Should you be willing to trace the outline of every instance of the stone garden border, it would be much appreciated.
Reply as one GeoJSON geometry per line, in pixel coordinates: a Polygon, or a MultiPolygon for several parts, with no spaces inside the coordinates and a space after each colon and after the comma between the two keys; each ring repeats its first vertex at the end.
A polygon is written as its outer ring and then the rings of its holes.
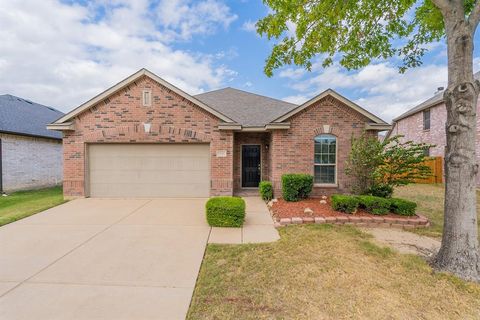
{"type": "Polygon", "coordinates": [[[307,224],[326,224],[349,225],[364,227],[398,228],[407,229],[426,228],[430,226],[429,219],[422,215],[418,214],[414,217],[383,217],[379,216],[371,217],[350,216],[326,217],[302,217],[284,218],[278,219],[274,218],[276,228],[292,225],[307,224]]]}

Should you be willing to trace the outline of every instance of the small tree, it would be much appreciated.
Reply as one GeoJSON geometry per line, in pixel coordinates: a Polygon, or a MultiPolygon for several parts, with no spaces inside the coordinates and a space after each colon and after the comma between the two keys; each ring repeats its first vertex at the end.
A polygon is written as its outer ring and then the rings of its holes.
{"type": "Polygon", "coordinates": [[[383,151],[384,147],[382,142],[381,142],[375,137],[367,136],[366,134],[362,134],[359,138],[352,137],[352,144],[351,149],[345,170],[346,174],[355,178],[354,184],[352,187],[352,192],[359,194],[366,194],[375,181],[374,169],[383,164],[383,151]]]}
{"type": "Polygon", "coordinates": [[[389,196],[394,187],[409,184],[414,182],[418,179],[423,179],[431,175],[431,171],[429,167],[424,164],[426,158],[424,150],[431,145],[414,143],[412,141],[402,142],[400,140],[402,136],[396,136],[380,141],[363,133],[359,138],[352,138],[352,147],[345,170],[346,174],[355,178],[355,182],[352,188],[353,192],[361,194],[372,193],[372,190],[383,190],[385,196],[389,196]]]}

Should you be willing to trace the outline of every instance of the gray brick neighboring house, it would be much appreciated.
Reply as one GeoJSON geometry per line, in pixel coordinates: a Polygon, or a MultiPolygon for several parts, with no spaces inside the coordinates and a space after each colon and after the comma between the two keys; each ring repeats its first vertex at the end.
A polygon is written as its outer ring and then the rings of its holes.
{"type": "Polygon", "coordinates": [[[13,191],[40,188],[62,184],[62,133],[47,130],[46,125],[61,117],[63,113],[50,107],[39,104],[7,94],[0,96],[0,193],[8,193],[13,191]]]}
{"type": "MultiPolygon", "coordinates": [[[[446,137],[445,128],[447,113],[443,97],[444,92],[442,87],[432,97],[404,113],[393,120],[392,128],[386,136],[403,135],[403,141],[413,141],[419,143],[421,142],[436,145],[427,151],[429,156],[439,156],[444,157],[446,142],[446,137]]],[[[480,116],[480,98],[477,102],[477,144],[476,151],[477,163],[480,163],[480,116]]],[[[476,80],[480,80],[480,72],[476,72],[474,76],[476,80]]],[[[480,175],[477,175],[477,186],[480,186],[480,175]]]]}

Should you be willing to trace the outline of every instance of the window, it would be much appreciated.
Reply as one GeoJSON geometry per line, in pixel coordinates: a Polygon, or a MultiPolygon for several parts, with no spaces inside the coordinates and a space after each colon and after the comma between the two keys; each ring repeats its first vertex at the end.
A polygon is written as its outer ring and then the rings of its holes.
{"type": "Polygon", "coordinates": [[[430,109],[423,111],[423,130],[429,130],[430,128],[430,109]]]}
{"type": "Polygon", "coordinates": [[[314,182],[318,184],[336,184],[336,137],[332,135],[320,135],[314,138],[315,143],[314,150],[314,182]]]}
{"type": "Polygon", "coordinates": [[[149,90],[143,90],[143,98],[142,96],[143,102],[143,106],[151,106],[151,91],[149,90]]]}

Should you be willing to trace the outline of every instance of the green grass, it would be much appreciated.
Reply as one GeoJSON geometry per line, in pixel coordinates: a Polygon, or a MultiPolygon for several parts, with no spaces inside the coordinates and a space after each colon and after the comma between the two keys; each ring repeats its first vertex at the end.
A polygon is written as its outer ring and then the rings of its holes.
{"type": "MultiPolygon", "coordinates": [[[[413,231],[416,233],[437,238],[442,236],[444,220],[443,222],[444,214],[444,185],[440,184],[416,184],[396,188],[394,192],[394,197],[402,198],[413,201],[417,203],[417,212],[429,218],[431,225],[429,228],[423,229],[417,229],[413,231]]],[[[477,192],[477,215],[479,218],[478,222],[480,228],[480,192],[477,192]]]]}
{"type": "Polygon", "coordinates": [[[380,247],[371,241],[371,236],[349,226],[316,225],[288,226],[280,229],[281,239],[275,243],[250,245],[208,245],[187,319],[381,319],[477,319],[480,312],[480,285],[468,283],[449,275],[434,273],[428,264],[417,256],[400,254],[388,248],[380,247]]]}
{"type": "Polygon", "coordinates": [[[60,187],[51,188],[27,191],[21,191],[13,193],[6,197],[0,197],[0,226],[10,223],[29,216],[52,207],[56,206],[65,202],[63,198],[62,188],[60,187]]]}

